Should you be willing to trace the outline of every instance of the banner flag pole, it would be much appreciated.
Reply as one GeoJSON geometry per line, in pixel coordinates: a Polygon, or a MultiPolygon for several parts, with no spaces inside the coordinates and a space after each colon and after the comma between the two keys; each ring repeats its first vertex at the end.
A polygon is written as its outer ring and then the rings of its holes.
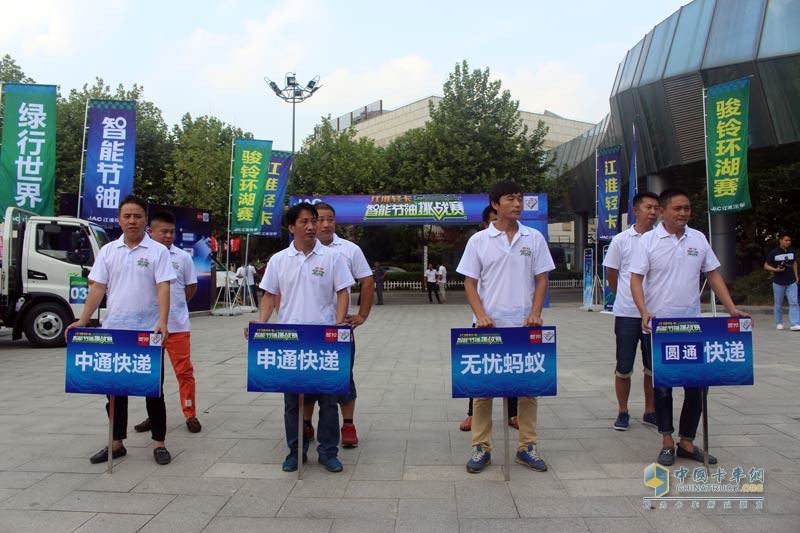
{"type": "Polygon", "coordinates": [[[80,162],[79,179],[79,185],[76,217],[81,219],[81,210],[82,192],[84,173],[84,169],[86,148],[86,144],[88,116],[88,112],[90,99],[87,97],[85,108],[84,124],[82,134],[82,146],[80,162]]]}
{"type": "MultiPolygon", "coordinates": [[[[703,99],[704,137],[704,145],[706,174],[707,196],[707,210],[708,232],[708,238],[709,244],[713,249],[712,242],[711,213],[710,204],[711,186],[708,178],[709,174],[708,163],[708,140],[706,103],[707,99],[707,90],[705,87],[702,89],[703,99]]],[[[713,288],[710,288],[710,300],[712,316],[717,317],[716,300],[713,288]]],[[[704,430],[707,423],[704,404],[703,418],[704,430]]]]}

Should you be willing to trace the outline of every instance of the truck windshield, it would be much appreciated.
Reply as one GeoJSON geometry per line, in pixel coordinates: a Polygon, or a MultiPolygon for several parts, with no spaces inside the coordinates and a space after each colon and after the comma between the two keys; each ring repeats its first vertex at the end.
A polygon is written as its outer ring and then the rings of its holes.
{"type": "Polygon", "coordinates": [[[95,224],[91,224],[90,226],[95,237],[97,241],[99,248],[102,248],[106,243],[112,242],[108,235],[103,228],[95,224]]]}

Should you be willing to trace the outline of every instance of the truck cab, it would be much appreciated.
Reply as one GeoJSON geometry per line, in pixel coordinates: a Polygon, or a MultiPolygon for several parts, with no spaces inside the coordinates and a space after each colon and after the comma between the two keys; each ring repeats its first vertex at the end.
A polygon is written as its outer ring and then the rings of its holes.
{"type": "Polygon", "coordinates": [[[64,345],[64,329],[81,314],[89,290],[88,273],[101,247],[111,240],[101,227],[88,221],[69,216],[40,216],[11,206],[7,209],[2,231],[2,255],[0,294],[0,313],[4,327],[13,328],[13,339],[19,339],[23,333],[32,344],[39,347],[52,347],[64,345]]]}

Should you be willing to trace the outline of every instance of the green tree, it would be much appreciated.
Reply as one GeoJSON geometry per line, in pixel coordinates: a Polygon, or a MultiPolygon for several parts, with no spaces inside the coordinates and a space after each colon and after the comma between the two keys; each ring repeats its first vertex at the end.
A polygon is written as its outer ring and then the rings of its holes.
{"type": "Polygon", "coordinates": [[[251,134],[246,134],[240,129],[227,124],[214,117],[202,116],[194,119],[187,113],[182,118],[180,123],[173,128],[172,136],[174,141],[173,161],[167,172],[166,187],[172,191],[174,204],[210,210],[212,214],[212,226],[216,232],[227,228],[228,203],[230,182],[232,139],[237,138],[252,138],[251,134]]]}
{"type": "Polygon", "coordinates": [[[383,150],[375,145],[373,140],[365,138],[355,139],[356,132],[352,127],[341,131],[334,130],[329,117],[324,117],[315,134],[306,139],[301,152],[295,156],[292,179],[290,181],[290,194],[340,195],[367,194],[385,191],[388,183],[385,160],[383,150]]]}
{"type": "MultiPolygon", "coordinates": [[[[9,54],[5,54],[0,60],[0,85],[3,83],[36,83],[33,79],[25,75],[22,69],[9,54]]],[[[3,117],[3,102],[0,100],[0,117],[3,117]]],[[[0,138],[2,135],[2,119],[0,119],[0,138]]]]}
{"type": "Polygon", "coordinates": [[[72,89],[66,97],[59,97],[57,109],[57,153],[56,192],[78,193],[81,159],[84,140],[84,126],[87,101],[91,99],[120,99],[137,101],[136,167],[134,173],[134,191],[150,201],[161,203],[172,203],[174,196],[172,190],[165,186],[166,170],[171,160],[172,145],[168,128],[158,107],[143,98],[143,88],[135,83],[132,88],[127,90],[121,84],[113,91],[99,76],[91,87],[86,83],[81,90],[72,89]]]}
{"type": "Polygon", "coordinates": [[[555,181],[546,177],[548,165],[542,145],[547,129],[541,120],[531,133],[523,123],[519,111],[519,104],[507,90],[501,92],[501,81],[491,81],[489,69],[470,71],[466,60],[456,66],[443,87],[444,95],[438,104],[430,103],[431,120],[426,124],[427,146],[425,155],[428,179],[425,185],[428,192],[448,192],[475,193],[488,191],[494,183],[500,180],[512,180],[528,191],[554,192],[555,181]]]}

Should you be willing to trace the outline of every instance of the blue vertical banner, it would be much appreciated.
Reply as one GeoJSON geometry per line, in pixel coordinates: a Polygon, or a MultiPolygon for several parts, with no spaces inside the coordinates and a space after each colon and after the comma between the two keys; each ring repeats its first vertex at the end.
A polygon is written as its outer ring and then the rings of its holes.
{"type": "Polygon", "coordinates": [[[591,306],[593,298],[594,260],[593,255],[593,250],[590,248],[585,248],[584,251],[583,288],[583,306],[591,306]]]}
{"type": "MultiPolygon", "coordinates": [[[[613,309],[615,298],[615,294],[611,290],[611,288],[607,278],[607,269],[603,266],[603,305],[605,311],[612,311],[613,309]]],[[[602,249],[602,259],[601,266],[604,262],[609,248],[609,245],[604,245],[602,249]]]]}
{"type": "Polygon", "coordinates": [[[633,201],[634,197],[638,192],[637,169],[637,136],[635,124],[632,125],[633,135],[632,146],[630,156],[629,183],[627,213],[627,226],[630,227],[635,224],[635,219],[633,213],[633,201]]]}
{"type": "Polygon", "coordinates": [[[502,397],[553,396],[557,394],[556,328],[551,326],[531,328],[526,327],[510,328],[473,328],[451,329],[451,360],[452,394],[453,398],[474,397],[502,397]]]}
{"type": "Polygon", "coordinates": [[[116,226],[120,199],[132,193],[135,167],[136,127],[136,102],[121,100],[90,100],[88,107],[88,139],[86,151],[86,159],[80,217],[95,222],[102,226],[116,226]]]}
{"type": "Polygon", "coordinates": [[[748,385],[754,385],[752,333],[753,322],[750,317],[701,317],[695,318],[654,318],[651,325],[653,333],[651,337],[654,387],[690,386],[694,387],[748,385]]]}
{"type": "Polygon", "coordinates": [[[597,149],[597,166],[596,170],[597,178],[597,239],[607,241],[612,239],[618,232],[618,225],[621,179],[620,167],[621,163],[621,145],[597,149]]]}
{"type": "Polygon", "coordinates": [[[283,209],[286,190],[293,161],[293,156],[291,152],[273,150],[271,153],[265,188],[260,232],[256,235],[272,237],[280,237],[283,209]]]}

